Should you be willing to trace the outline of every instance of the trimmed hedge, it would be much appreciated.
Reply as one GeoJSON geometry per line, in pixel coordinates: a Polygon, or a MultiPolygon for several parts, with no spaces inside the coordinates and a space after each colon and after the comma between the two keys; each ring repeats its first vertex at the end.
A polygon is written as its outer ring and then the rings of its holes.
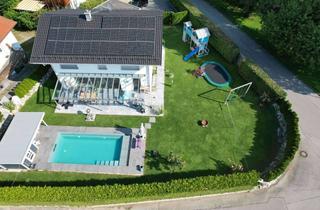
{"type": "Polygon", "coordinates": [[[16,95],[20,98],[24,97],[25,95],[29,93],[29,92],[33,87],[46,73],[49,67],[39,66],[30,76],[26,78],[16,87],[15,91],[15,95],[16,95]]]}
{"type": "Polygon", "coordinates": [[[285,98],[286,96],[286,92],[273,80],[270,77],[263,69],[251,61],[247,59],[248,60],[241,61],[241,62],[238,69],[240,74],[245,80],[249,82],[253,82],[253,86],[255,91],[261,96],[264,92],[268,94],[271,98],[271,99],[276,100],[280,98],[285,98]]]}
{"type": "Polygon", "coordinates": [[[163,14],[163,23],[166,25],[177,25],[181,23],[186,20],[186,19],[188,15],[188,11],[185,10],[180,12],[165,11],[163,14]]]}
{"type": "Polygon", "coordinates": [[[231,63],[235,63],[240,55],[240,51],[238,47],[214,24],[204,15],[203,15],[201,11],[187,0],[170,0],[171,4],[175,6],[175,7],[178,11],[182,11],[187,10],[189,13],[189,18],[195,28],[199,28],[206,27],[210,30],[211,34],[211,36],[209,42],[210,46],[211,46],[224,57],[227,61],[231,63]]]}
{"type": "Polygon", "coordinates": [[[157,182],[138,184],[122,184],[106,185],[82,187],[73,186],[71,187],[32,187],[28,186],[8,187],[4,187],[0,188],[0,195],[1,199],[0,203],[11,204],[32,204],[55,204],[59,203],[70,204],[87,204],[107,203],[123,201],[133,201],[149,199],[160,199],[166,197],[183,196],[209,193],[226,192],[236,190],[242,190],[249,189],[256,185],[260,174],[254,171],[244,173],[237,173],[229,175],[206,176],[186,179],[177,179],[165,182],[157,182]]]}
{"type": "Polygon", "coordinates": [[[280,109],[283,114],[287,124],[287,143],[283,159],[279,165],[274,169],[267,174],[265,178],[266,180],[270,181],[275,179],[285,172],[285,171],[290,163],[293,159],[295,155],[299,148],[300,140],[299,124],[299,120],[297,114],[292,110],[291,105],[287,100],[281,99],[278,103],[280,107],[280,109]]]}

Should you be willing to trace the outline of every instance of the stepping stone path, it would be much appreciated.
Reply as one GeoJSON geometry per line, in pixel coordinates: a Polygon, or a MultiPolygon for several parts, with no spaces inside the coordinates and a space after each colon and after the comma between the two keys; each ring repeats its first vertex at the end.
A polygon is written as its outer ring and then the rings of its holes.
{"type": "Polygon", "coordinates": [[[151,123],[145,123],[145,128],[147,129],[151,129],[152,125],[151,127],[151,123]]]}
{"type": "Polygon", "coordinates": [[[150,117],[149,119],[149,123],[155,123],[156,121],[156,117],[150,117]]]}
{"type": "Polygon", "coordinates": [[[150,116],[149,121],[148,123],[145,123],[145,128],[147,129],[151,129],[152,125],[152,124],[156,122],[156,117],[151,117],[150,116]]]}

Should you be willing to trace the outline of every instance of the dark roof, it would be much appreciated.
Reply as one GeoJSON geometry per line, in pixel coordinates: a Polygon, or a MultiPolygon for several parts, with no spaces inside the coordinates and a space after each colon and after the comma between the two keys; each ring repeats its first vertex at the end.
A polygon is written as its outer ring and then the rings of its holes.
{"type": "Polygon", "coordinates": [[[160,65],[162,54],[162,12],[159,10],[116,10],[92,12],[92,21],[85,21],[84,10],[58,10],[60,11],[43,14],[39,19],[36,37],[34,43],[30,61],[32,63],[85,63],[108,64],[129,64],[152,65],[160,65]]]}

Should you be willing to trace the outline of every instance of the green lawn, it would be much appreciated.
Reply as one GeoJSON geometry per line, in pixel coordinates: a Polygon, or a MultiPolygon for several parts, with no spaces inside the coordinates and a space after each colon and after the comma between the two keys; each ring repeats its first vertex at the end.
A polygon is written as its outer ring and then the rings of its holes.
{"type": "MultiPolygon", "coordinates": [[[[275,136],[275,127],[277,126],[274,120],[274,116],[271,109],[259,109],[257,106],[257,97],[251,91],[245,99],[232,102],[229,107],[230,113],[227,106],[222,103],[227,93],[226,91],[217,89],[210,85],[203,79],[197,79],[190,74],[190,71],[194,70],[203,62],[209,60],[217,60],[226,65],[233,77],[233,87],[245,83],[239,77],[234,67],[226,64],[216,53],[210,53],[210,55],[202,59],[193,59],[187,63],[182,60],[182,55],[189,53],[188,44],[184,44],[180,41],[181,37],[181,29],[172,27],[164,32],[166,52],[166,71],[174,74],[173,85],[167,85],[165,91],[165,116],[157,119],[157,122],[150,131],[148,136],[147,147],[148,150],[158,150],[161,156],[165,156],[171,151],[182,156],[186,163],[184,171],[205,170],[217,170],[218,173],[224,168],[234,163],[241,163],[247,168],[255,168],[259,169],[264,166],[270,160],[275,136]],[[205,128],[200,127],[197,123],[201,119],[209,119],[209,126],[205,128]]],[[[164,171],[167,166],[160,160],[149,159],[148,164],[147,173],[158,173],[164,171]]]]}
{"type": "Polygon", "coordinates": [[[228,17],[233,23],[237,25],[245,32],[257,41],[261,45],[277,58],[281,62],[285,65],[292,71],[305,83],[315,90],[320,95],[320,80],[314,78],[320,78],[320,71],[312,71],[302,66],[297,65],[293,60],[282,56],[277,53],[272,44],[272,39],[271,41],[261,32],[262,26],[261,17],[256,13],[251,13],[248,17],[242,9],[223,0],[205,0],[211,4],[220,11],[228,17]]]}
{"type": "MultiPolygon", "coordinates": [[[[222,103],[228,91],[214,88],[201,78],[197,79],[191,75],[191,71],[207,60],[217,60],[225,65],[233,77],[233,87],[244,83],[237,73],[235,67],[226,64],[218,54],[212,50],[209,56],[202,59],[193,58],[188,63],[182,60],[183,56],[189,52],[188,45],[181,41],[182,31],[181,27],[164,27],[164,38],[166,50],[166,76],[164,117],[157,117],[157,121],[148,133],[147,144],[147,152],[154,150],[158,151],[161,157],[165,156],[171,151],[181,156],[185,162],[185,166],[177,176],[192,176],[216,173],[225,173],[231,164],[242,163],[246,169],[263,169],[273,157],[276,146],[276,131],[277,125],[272,108],[258,108],[258,97],[252,91],[242,100],[237,100],[230,103],[229,108],[222,103]],[[197,124],[199,119],[206,119],[210,122],[208,128],[202,128],[197,124]],[[169,74],[174,75],[173,79],[169,78],[169,74]]],[[[20,111],[46,111],[45,120],[49,125],[98,126],[115,126],[138,127],[142,120],[147,122],[147,118],[122,116],[97,116],[96,122],[84,122],[84,115],[66,114],[54,114],[54,104],[49,101],[55,81],[53,76],[49,82],[34,95],[20,111]]],[[[121,182],[129,179],[118,176],[68,173],[40,172],[29,172],[27,173],[0,173],[0,180],[10,182],[13,178],[17,181],[38,182],[67,182],[83,180],[91,181],[102,180],[114,180],[121,182]]],[[[130,182],[150,180],[164,179],[169,176],[161,174],[169,172],[162,158],[153,159],[148,157],[146,161],[146,176],[139,178],[129,178],[130,182]]]]}

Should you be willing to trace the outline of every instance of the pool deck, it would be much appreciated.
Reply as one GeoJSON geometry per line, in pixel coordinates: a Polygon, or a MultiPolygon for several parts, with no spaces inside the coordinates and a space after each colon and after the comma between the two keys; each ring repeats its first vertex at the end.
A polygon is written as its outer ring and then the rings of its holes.
{"type": "Polygon", "coordinates": [[[139,130],[138,128],[115,128],[93,127],[83,127],[61,126],[41,126],[38,134],[36,140],[40,142],[39,150],[37,154],[33,163],[35,163],[35,170],[46,171],[80,172],[85,173],[98,173],[111,174],[134,175],[143,175],[143,173],[137,169],[137,165],[144,165],[145,144],[145,140],[143,140],[139,148],[135,148],[135,141],[134,137],[138,134],[139,130]],[[126,139],[123,144],[121,153],[120,164],[119,166],[91,165],[79,164],[68,164],[52,163],[48,162],[49,159],[56,141],[57,136],[61,132],[65,132],[93,134],[118,134],[125,135],[124,139],[126,139]]]}

